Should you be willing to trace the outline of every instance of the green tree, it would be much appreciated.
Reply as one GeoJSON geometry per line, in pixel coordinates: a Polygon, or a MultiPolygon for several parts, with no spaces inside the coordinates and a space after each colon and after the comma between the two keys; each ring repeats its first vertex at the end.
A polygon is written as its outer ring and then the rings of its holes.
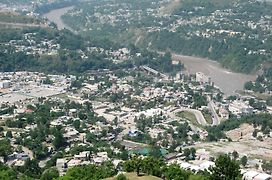
{"type": "Polygon", "coordinates": [[[256,138],[257,136],[258,130],[256,129],[255,128],[252,134],[252,136],[256,138]]]}
{"type": "Polygon", "coordinates": [[[41,178],[39,179],[44,180],[51,180],[55,179],[59,177],[59,173],[57,169],[55,168],[49,168],[51,169],[46,169],[41,176],[41,178]]]}
{"type": "Polygon", "coordinates": [[[232,154],[233,158],[236,159],[240,156],[239,155],[237,151],[233,151],[232,154]]]}
{"type": "Polygon", "coordinates": [[[79,130],[80,126],[80,120],[76,119],[78,120],[76,120],[73,122],[73,126],[74,126],[76,130],[79,130]]]}
{"type": "Polygon", "coordinates": [[[183,170],[176,164],[173,164],[169,166],[164,170],[164,176],[166,179],[173,180],[184,180],[189,178],[190,174],[190,172],[183,170]]]}
{"type": "Polygon", "coordinates": [[[157,158],[158,158],[162,156],[160,149],[160,147],[158,146],[154,146],[151,148],[150,155],[151,156],[157,158]]]}
{"type": "Polygon", "coordinates": [[[127,180],[126,176],[123,174],[119,174],[116,179],[117,180],[127,180]]]}
{"type": "Polygon", "coordinates": [[[213,180],[240,180],[241,178],[240,169],[239,165],[236,160],[232,160],[229,155],[221,155],[216,159],[215,163],[215,167],[210,168],[211,174],[210,179],[213,180]]]}
{"type": "Polygon", "coordinates": [[[243,156],[240,161],[243,166],[246,166],[248,160],[247,156],[243,156]]]}
{"type": "Polygon", "coordinates": [[[272,161],[267,161],[269,162],[265,161],[264,161],[262,165],[262,169],[267,173],[271,173],[272,171],[272,161]]]}
{"type": "Polygon", "coordinates": [[[9,141],[5,139],[1,140],[0,141],[0,156],[4,156],[5,157],[12,153],[12,148],[9,141]]]}
{"type": "Polygon", "coordinates": [[[39,178],[41,174],[41,171],[42,173],[40,166],[39,168],[38,162],[37,160],[33,160],[27,159],[25,162],[24,166],[20,167],[19,170],[21,172],[27,176],[34,178],[39,178]]]}
{"type": "Polygon", "coordinates": [[[254,85],[252,81],[248,81],[250,82],[246,82],[244,85],[244,89],[248,90],[252,90],[254,87],[254,85]]]}
{"type": "Polygon", "coordinates": [[[65,176],[58,178],[61,180],[84,180],[82,179],[91,180],[98,180],[103,179],[114,176],[116,173],[116,172],[113,166],[108,164],[100,166],[92,165],[79,166],[68,169],[68,170],[65,176]]]}
{"type": "Polygon", "coordinates": [[[0,161],[0,179],[3,180],[12,180],[17,179],[17,173],[13,170],[2,163],[0,161]]]}
{"type": "Polygon", "coordinates": [[[11,131],[7,131],[6,136],[8,138],[12,138],[13,136],[11,131]]]}
{"type": "Polygon", "coordinates": [[[62,147],[66,145],[66,141],[64,137],[63,136],[63,135],[60,130],[56,129],[54,133],[55,138],[54,139],[53,144],[57,150],[58,149],[61,147],[62,147]]]}

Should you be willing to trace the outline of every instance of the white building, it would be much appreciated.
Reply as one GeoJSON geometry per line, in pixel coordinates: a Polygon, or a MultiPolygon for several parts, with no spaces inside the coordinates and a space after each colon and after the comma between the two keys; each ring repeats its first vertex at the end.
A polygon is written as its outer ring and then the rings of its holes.
{"type": "Polygon", "coordinates": [[[196,75],[196,82],[199,82],[201,84],[210,83],[211,81],[210,77],[206,76],[205,74],[201,72],[197,72],[196,75]]]}
{"type": "Polygon", "coordinates": [[[244,180],[271,180],[272,178],[272,176],[268,174],[264,173],[257,172],[257,171],[250,170],[248,171],[242,171],[243,179],[244,180]]]}
{"type": "Polygon", "coordinates": [[[229,119],[229,113],[226,109],[222,108],[219,109],[219,114],[221,118],[225,119],[229,119]]]}
{"type": "Polygon", "coordinates": [[[229,111],[235,115],[248,114],[252,114],[254,109],[254,108],[248,105],[242,101],[238,101],[236,100],[232,102],[229,106],[229,111]]]}
{"type": "Polygon", "coordinates": [[[3,80],[5,81],[0,81],[0,89],[5,89],[10,87],[11,82],[7,80],[3,80]]]}

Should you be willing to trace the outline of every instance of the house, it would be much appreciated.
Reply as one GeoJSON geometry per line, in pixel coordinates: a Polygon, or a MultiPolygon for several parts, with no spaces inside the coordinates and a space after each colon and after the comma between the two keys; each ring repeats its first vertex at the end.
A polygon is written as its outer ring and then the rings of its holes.
{"type": "Polygon", "coordinates": [[[211,161],[206,161],[204,162],[199,165],[201,170],[204,170],[202,171],[207,170],[211,167],[214,167],[215,165],[215,163],[211,161]]]}
{"type": "Polygon", "coordinates": [[[56,160],[56,167],[60,174],[61,175],[63,175],[66,170],[68,167],[67,163],[67,159],[65,158],[60,158],[56,160]]]}
{"type": "Polygon", "coordinates": [[[97,155],[95,155],[92,159],[92,161],[96,164],[101,164],[105,161],[108,161],[109,159],[107,153],[108,152],[98,152],[97,155]]]}
{"type": "Polygon", "coordinates": [[[219,111],[219,116],[223,119],[229,119],[229,112],[225,109],[224,108],[220,108],[219,111]]]}
{"type": "Polygon", "coordinates": [[[74,156],[74,158],[80,160],[85,161],[89,160],[90,156],[90,151],[85,151],[81,152],[77,155],[74,156]]]}
{"type": "Polygon", "coordinates": [[[67,167],[70,168],[75,166],[79,166],[81,164],[81,160],[79,159],[72,159],[67,162],[67,167]]]}
{"type": "Polygon", "coordinates": [[[242,114],[252,114],[254,109],[255,108],[253,108],[245,103],[246,102],[240,101],[235,100],[234,102],[233,100],[233,102],[229,104],[229,111],[233,114],[239,116],[242,114]]]}
{"type": "Polygon", "coordinates": [[[77,109],[69,109],[69,116],[74,117],[78,116],[77,115],[77,109]]]}
{"type": "Polygon", "coordinates": [[[65,131],[64,137],[69,141],[76,141],[78,138],[79,132],[75,129],[71,127],[67,127],[66,126],[65,131]]]}
{"type": "Polygon", "coordinates": [[[264,173],[257,172],[257,171],[250,170],[248,171],[243,171],[241,172],[243,176],[243,180],[272,180],[272,176],[268,174],[264,173]]]}
{"type": "Polygon", "coordinates": [[[20,153],[14,152],[14,153],[8,156],[8,160],[10,161],[13,160],[23,160],[23,161],[28,159],[29,158],[28,154],[24,153],[20,153]]]}
{"type": "Polygon", "coordinates": [[[138,136],[138,130],[132,129],[133,130],[129,130],[128,134],[130,137],[134,137],[138,136]]]}
{"type": "Polygon", "coordinates": [[[3,80],[5,81],[0,81],[0,89],[5,89],[10,87],[11,82],[8,80],[3,80]]]}
{"type": "Polygon", "coordinates": [[[200,82],[198,83],[203,84],[209,83],[210,84],[211,83],[211,79],[203,73],[201,72],[197,72],[196,75],[196,82],[200,82]]]}

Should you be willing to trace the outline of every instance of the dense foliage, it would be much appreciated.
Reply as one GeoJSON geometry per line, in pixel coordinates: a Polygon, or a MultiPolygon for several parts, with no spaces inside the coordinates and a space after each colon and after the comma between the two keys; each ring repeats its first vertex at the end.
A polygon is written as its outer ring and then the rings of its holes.
{"type": "Polygon", "coordinates": [[[210,174],[208,171],[200,172],[195,173],[187,170],[181,169],[177,164],[167,165],[164,160],[152,157],[147,157],[142,159],[135,156],[128,160],[118,165],[116,169],[112,163],[107,161],[99,165],[86,165],[73,167],[69,169],[63,177],[59,177],[58,171],[54,168],[48,168],[43,170],[39,168],[36,160],[27,160],[24,166],[17,168],[11,168],[4,165],[0,162],[0,178],[5,180],[24,179],[29,179],[33,178],[35,179],[50,180],[54,179],[65,180],[71,180],[69,179],[77,180],[88,179],[97,180],[115,176],[120,168],[125,172],[136,172],[138,176],[141,175],[150,175],[166,179],[172,179],[177,180],[181,179],[188,180],[216,180],[220,179],[231,180],[241,179],[240,170],[238,163],[235,159],[231,159],[229,155],[221,155],[216,159],[215,164],[217,166],[209,168],[210,174]]]}
{"type": "Polygon", "coordinates": [[[223,131],[227,131],[232,130],[239,127],[241,124],[246,123],[252,124],[255,127],[259,126],[261,127],[261,131],[265,133],[266,135],[266,132],[270,132],[270,129],[272,129],[272,120],[271,122],[272,115],[268,114],[255,114],[257,115],[252,115],[244,116],[240,119],[233,118],[227,121],[222,122],[220,125],[211,127],[207,127],[208,135],[208,141],[216,141],[223,138],[226,138],[226,136],[223,131]]]}

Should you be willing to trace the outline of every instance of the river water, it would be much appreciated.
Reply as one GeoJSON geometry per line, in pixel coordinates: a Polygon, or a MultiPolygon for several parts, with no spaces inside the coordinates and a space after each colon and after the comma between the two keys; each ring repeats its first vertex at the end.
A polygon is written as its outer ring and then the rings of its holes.
{"type": "Polygon", "coordinates": [[[178,60],[183,63],[187,71],[191,74],[193,74],[197,72],[202,72],[206,75],[210,77],[211,79],[215,84],[217,86],[221,89],[221,91],[227,95],[231,95],[235,94],[235,91],[243,90],[244,84],[244,83],[248,81],[252,81],[256,79],[256,75],[251,75],[239,73],[232,72],[227,69],[223,68],[219,63],[208,59],[181,55],[173,54],[173,59],[178,60]]]}
{"type": "MultiPolygon", "coordinates": [[[[243,91],[244,83],[248,81],[255,80],[257,76],[253,75],[249,75],[238,73],[231,72],[228,70],[220,66],[220,64],[214,61],[209,60],[204,58],[199,58],[195,57],[178,55],[174,54],[173,58],[182,62],[185,66],[188,71],[188,72],[193,74],[197,72],[202,72],[206,75],[210,77],[211,79],[215,84],[217,86],[221,89],[221,91],[227,95],[231,95],[236,93],[234,92],[242,89],[243,91]]],[[[68,26],[64,24],[61,18],[62,14],[63,15],[70,10],[73,9],[73,6],[69,7],[67,7],[53,10],[43,16],[47,18],[51,21],[55,23],[60,30],[65,28],[71,30],[68,26]]]]}
{"type": "Polygon", "coordinates": [[[61,30],[65,28],[71,30],[71,28],[64,23],[63,22],[61,18],[61,16],[68,12],[69,10],[73,9],[73,6],[68,6],[70,7],[66,7],[52,10],[49,12],[43,15],[43,17],[47,18],[50,21],[56,24],[59,30],[61,30]]]}

